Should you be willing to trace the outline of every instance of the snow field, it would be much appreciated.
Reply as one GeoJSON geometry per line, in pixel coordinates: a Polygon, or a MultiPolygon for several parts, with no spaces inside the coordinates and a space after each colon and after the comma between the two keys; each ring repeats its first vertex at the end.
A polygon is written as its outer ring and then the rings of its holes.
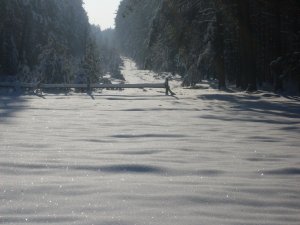
{"type": "MultiPolygon", "coordinates": [[[[220,92],[210,89],[189,90],[180,88],[178,82],[172,81],[172,89],[177,94],[176,98],[164,95],[164,89],[111,91],[105,90],[101,93],[96,93],[91,97],[84,94],[58,95],[46,94],[43,99],[35,96],[0,96],[0,224],[27,224],[130,225],[134,224],[197,225],[298,225],[300,220],[300,139],[300,105],[298,101],[272,96],[265,97],[264,93],[253,95],[220,92]]],[[[125,59],[123,74],[129,83],[164,82],[153,78],[151,71],[138,71],[130,60],[125,59]]]]}

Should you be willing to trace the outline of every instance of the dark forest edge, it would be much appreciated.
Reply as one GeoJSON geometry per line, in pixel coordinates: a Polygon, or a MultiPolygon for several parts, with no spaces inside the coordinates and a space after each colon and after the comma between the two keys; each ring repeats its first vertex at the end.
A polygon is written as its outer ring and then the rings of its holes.
{"type": "Polygon", "coordinates": [[[112,78],[124,79],[120,71],[122,63],[120,54],[131,58],[136,62],[140,69],[146,69],[161,73],[179,74],[182,79],[182,86],[194,86],[204,80],[218,81],[217,89],[226,90],[228,84],[234,84],[240,90],[254,91],[260,88],[268,88],[276,92],[284,90],[300,93],[300,2],[296,0],[247,0],[243,1],[235,0],[122,0],[116,16],[116,28],[103,31],[98,27],[89,24],[87,15],[84,9],[82,0],[0,0],[0,81],[10,81],[52,83],[84,83],[88,80],[93,83],[102,82],[108,82],[105,75],[110,74],[112,78]]]}
{"type": "Polygon", "coordinates": [[[157,72],[165,71],[180,75],[183,80],[183,86],[193,86],[205,79],[217,79],[219,89],[226,89],[227,84],[234,84],[241,90],[254,91],[260,88],[268,87],[276,92],[284,89],[294,92],[300,92],[300,0],[247,0],[243,1],[237,0],[132,0],[123,0],[118,11],[116,21],[116,36],[122,53],[134,59],[140,68],[153,70],[157,72]]]}

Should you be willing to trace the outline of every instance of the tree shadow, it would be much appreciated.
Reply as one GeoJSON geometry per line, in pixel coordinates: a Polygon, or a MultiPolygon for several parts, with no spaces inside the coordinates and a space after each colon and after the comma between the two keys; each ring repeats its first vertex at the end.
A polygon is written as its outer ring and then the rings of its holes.
{"type": "Polygon", "coordinates": [[[283,95],[283,97],[284,97],[291,100],[300,101],[300,96],[287,95],[283,95]]]}
{"type": "MultiPolygon", "coordinates": [[[[218,118],[222,120],[239,120],[247,122],[257,122],[279,124],[299,124],[300,120],[297,121],[289,119],[300,119],[300,104],[297,102],[287,101],[289,102],[272,101],[268,101],[260,96],[247,95],[243,96],[239,95],[223,94],[205,94],[197,97],[204,101],[219,101],[209,105],[209,107],[214,107],[224,109],[224,104],[228,110],[228,106],[233,113],[228,116],[227,114],[223,116],[209,115],[208,117],[216,119],[218,118]],[[237,116],[241,114],[250,115],[252,112],[251,116],[245,117],[237,116]],[[257,115],[257,117],[254,116],[257,115]]],[[[294,131],[296,129],[291,129],[294,131]]]]}
{"type": "Polygon", "coordinates": [[[0,94],[0,123],[8,122],[6,121],[10,118],[13,118],[17,112],[25,109],[26,107],[27,100],[21,97],[23,96],[16,94],[0,94]]]}

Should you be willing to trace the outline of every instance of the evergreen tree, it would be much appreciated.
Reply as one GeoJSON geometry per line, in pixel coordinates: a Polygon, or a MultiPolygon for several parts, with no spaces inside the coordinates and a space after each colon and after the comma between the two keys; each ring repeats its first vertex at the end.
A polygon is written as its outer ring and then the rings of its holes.
{"type": "Polygon", "coordinates": [[[139,66],[157,71],[165,71],[180,74],[183,78],[183,85],[193,85],[205,78],[218,78],[220,89],[225,88],[226,81],[233,82],[242,90],[255,91],[258,85],[271,84],[275,81],[280,86],[287,83],[292,85],[300,83],[300,78],[297,73],[299,67],[298,52],[300,52],[300,2],[296,0],[289,0],[285,2],[278,0],[274,1],[268,0],[241,1],[235,0],[171,0],[148,1],[142,0],[123,0],[118,11],[116,21],[116,28],[117,40],[123,53],[137,61],[139,66]],[[282,58],[280,64],[282,68],[275,73],[271,71],[270,64],[278,62],[278,57],[282,58]]]}
{"type": "MultiPolygon", "coordinates": [[[[101,62],[101,58],[107,58],[106,54],[110,51],[108,46],[106,51],[102,51],[103,47],[97,40],[97,35],[93,32],[93,28],[88,22],[88,18],[82,4],[83,0],[49,0],[45,1],[27,0],[1,0],[0,3],[0,69],[0,76],[12,75],[17,77],[20,81],[35,82],[40,81],[52,83],[68,83],[75,82],[77,77],[83,75],[89,78],[91,82],[97,82],[103,75],[104,71],[101,67],[105,65],[107,70],[111,70],[120,75],[119,65],[122,59],[114,60],[114,64],[110,64],[111,69],[105,64],[109,61],[101,62]]],[[[113,49],[115,59],[118,55],[113,49]]]]}

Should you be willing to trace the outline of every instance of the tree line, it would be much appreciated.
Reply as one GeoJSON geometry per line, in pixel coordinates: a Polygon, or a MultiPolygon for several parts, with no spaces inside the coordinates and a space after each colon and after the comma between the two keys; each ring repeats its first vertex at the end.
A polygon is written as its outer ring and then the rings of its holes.
{"type": "Polygon", "coordinates": [[[110,48],[105,46],[104,40],[107,35],[98,27],[89,25],[88,17],[84,9],[82,0],[0,0],[0,79],[4,80],[8,77],[21,81],[30,82],[61,83],[84,82],[87,78],[92,82],[96,82],[101,81],[103,75],[109,73],[113,76],[121,77],[119,67],[121,60],[119,55],[111,44],[110,48]]]}
{"type": "Polygon", "coordinates": [[[260,86],[270,87],[277,91],[286,88],[300,91],[300,1],[296,0],[213,0],[122,0],[116,18],[116,38],[121,52],[135,60],[141,68],[181,74],[184,86],[194,85],[204,79],[218,79],[219,89],[225,89],[228,83],[235,83],[237,87],[243,90],[254,91],[260,86]]]}

